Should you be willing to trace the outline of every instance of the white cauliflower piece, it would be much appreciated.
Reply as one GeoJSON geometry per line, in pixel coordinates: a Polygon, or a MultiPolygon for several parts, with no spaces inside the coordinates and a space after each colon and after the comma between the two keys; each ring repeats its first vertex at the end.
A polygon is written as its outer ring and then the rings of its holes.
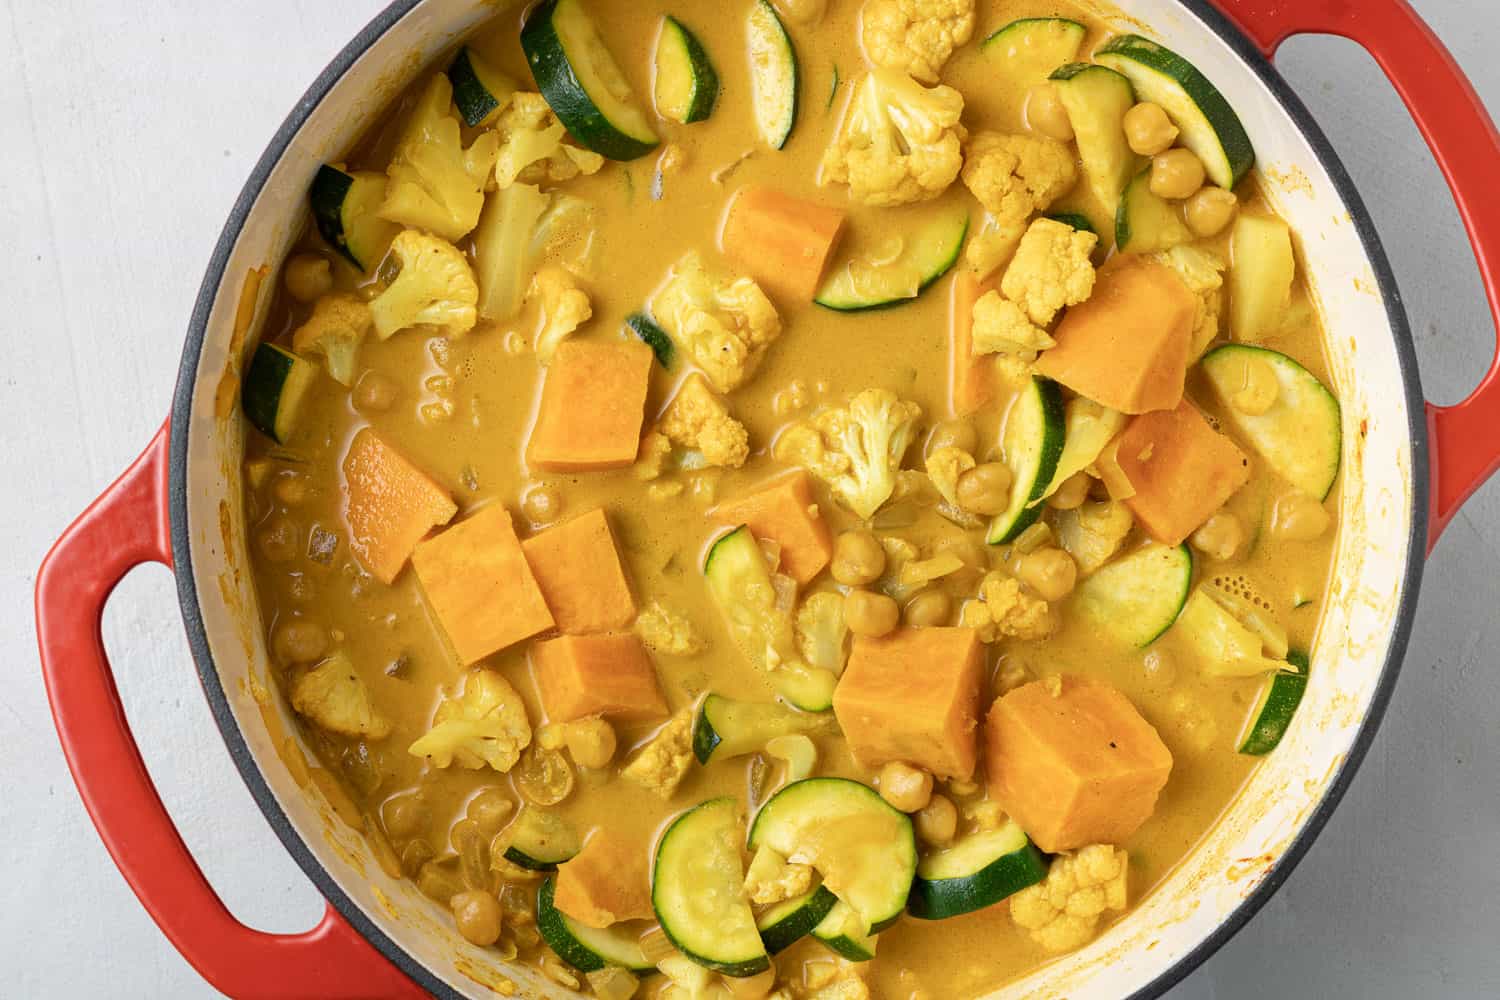
{"type": "Polygon", "coordinates": [[[336,652],[314,668],[295,677],[290,687],[290,698],[294,710],[325,730],[354,738],[383,739],[391,732],[391,723],[373,705],[368,689],[347,656],[341,652],[336,652]]]}
{"type": "Polygon", "coordinates": [[[393,282],[368,304],[376,334],[382,341],[402,330],[417,326],[434,327],[447,336],[461,336],[473,328],[477,321],[478,285],[465,255],[446,241],[409,228],[397,235],[391,245],[391,251],[399,262],[400,271],[393,282]]]}
{"type": "Polygon", "coordinates": [[[976,461],[971,453],[954,446],[944,446],[933,451],[926,459],[926,468],[930,481],[947,502],[955,507],[959,506],[957,498],[957,479],[965,472],[976,467],[976,461]]]}
{"type": "Polygon", "coordinates": [[[535,352],[541,364],[549,364],[557,346],[592,316],[592,307],[588,296],[567,271],[560,267],[548,266],[538,270],[532,279],[527,299],[539,301],[541,324],[535,339],[535,352]]]}
{"type": "Polygon", "coordinates": [[[690,769],[693,759],[691,744],[691,714],[683,711],[665,725],[644,745],[635,758],[622,768],[621,775],[664,798],[670,797],[690,769]]]}
{"type": "Polygon", "coordinates": [[[728,468],[741,468],[748,456],[748,433],[743,425],[731,416],[725,402],[714,394],[703,374],[693,373],[684,381],[658,421],[657,430],[677,446],[701,452],[707,465],[728,468]]]}
{"type": "Polygon", "coordinates": [[[844,600],[840,593],[828,591],[820,591],[806,596],[798,608],[794,624],[797,647],[803,658],[810,666],[841,675],[847,660],[846,644],[848,630],[844,615],[844,600]]]}
{"type": "Polygon", "coordinates": [[[1004,230],[1013,231],[1023,226],[1033,213],[1043,211],[1075,185],[1078,175],[1073,153],[1066,144],[1041,136],[1011,135],[990,131],[975,132],[969,143],[962,171],[963,182],[1004,230]]]}
{"type": "Polygon", "coordinates": [[[1128,856],[1126,851],[1111,845],[1099,844],[1085,847],[1072,854],[1065,854],[1054,859],[1044,880],[1011,896],[1011,917],[1046,951],[1056,954],[1077,949],[1093,939],[1099,919],[1107,910],[1124,911],[1128,901],[1128,856]]]}
{"type": "Polygon", "coordinates": [[[1189,360],[1190,364],[1199,359],[1218,335],[1224,301],[1223,284],[1227,262],[1212,252],[1189,245],[1181,245],[1154,255],[1153,259],[1172,268],[1198,299],[1189,360]]]}
{"type": "Polygon", "coordinates": [[[1023,308],[1031,321],[1041,328],[1051,323],[1061,308],[1085,301],[1092,294],[1096,272],[1089,257],[1098,242],[1097,234],[1076,230],[1065,223],[1043,218],[1031,222],[1005,272],[1000,286],[1004,296],[1023,308]]]}
{"type": "Polygon", "coordinates": [[[964,99],[958,91],[943,85],[927,89],[902,73],[876,68],[859,81],[834,140],[823,156],[823,182],[848,184],[850,197],[869,206],[886,207],[928,200],[942,194],[955,179],[962,165],[962,142],[966,133],[960,122],[964,99]]]}
{"type": "Polygon", "coordinates": [[[404,127],[387,170],[388,183],[378,216],[408,227],[423,229],[453,243],[475,228],[484,203],[483,189],[494,166],[499,143],[496,133],[485,131],[467,151],[462,145],[460,124],[452,109],[452,86],[444,73],[436,73],[423,90],[404,127]]]}
{"type": "Polygon", "coordinates": [[[954,50],[971,39],[975,25],[975,0],[867,0],[861,12],[862,36],[865,53],[876,66],[901,71],[925,83],[935,83],[943,66],[954,50]]]}
{"type": "Polygon", "coordinates": [[[1028,641],[1048,638],[1056,630],[1057,620],[1048,603],[1024,591],[1018,581],[997,572],[990,572],[981,582],[979,598],[965,603],[960,611],[960,626],[974,628],[983,642],[994,642],[1004,635],[1028,641]]]}
{"type": "Polygon", "coordinates": [[[1085,502],[1078,510],[1059,512],[1056,522],[1059,545],[1072,556],[1077,564],[1080,576],[1085,576],[1095,571],[1114,557],[1133,527],[1133,516],[1127,504],[1120,501],[1085,502]]]}
{"type": "Polygon", "coordinates": [[[781,334],[781,322],[773,304],[756,283],[748,277],[733,278],[709,272],[696,250],[679,259],[665,285],[656,293],[650,304],[650,312],[679,346],[685,348],[718,392],[730,392],[754,374],[768,347],[781,334]]]}
{"type": "Polygon", "coordinates": [[[914,436],[922,411],[917,404],[901,400],[885,389],[865,389],[854,396],[846,407],[827,407],[807,419],[792,422],[777,438],[772,452],[779,461],[801,465],[826,482],[841,501],[862,518],[870,518],[890,497],[896,485],[896,475],[904,454],[914,436]]]}
{"type": "Polygon", "coordinates": [[[974,355],[999,354],[1028,364],[1034,361],[1040,352],[1055,346],[1055,340],[1043,329],[1033,323],[1027,313],[1015,303],[992,289],[975,302],[972,313],[971,340],[974,355]]]}
{"type": "Polygon", "coordinates": [[[635,625],[635,631],[645,645],[653,651],[679,655],[691,655],[701,652],[705,647],[704,640],[687,618],[677,614],[655,601],[639,613],[635,625]]]}
{"type": "Polygon", "coordinates": [[[763,846],[758,848],[747,869],[744,884],[745,893],[752,903],[759,905],[769,905],[782,902],[812,890],[814,873],[810,865],[788,862],[786,858],[771,848],[763,846]]]}
{"type": "Polygon", "coordinates": [[[524,702],[519,694],[503,676],[493,670],[479,669],[467,674],[461,695],[447,697],[438,708],[429,731],[409,746],[409,754],[428,758],[434,766],[444,768],[457,764],[465,769],[476,770],[487,765],[500,772],[508,772],[519,759],[521,751],[530,744],[532,734],[524,702]]]}
{"type": "Polygon", "coordinates": [[[309,318],[293,332],[293,350],[300,355],[322,354],[331,377],[346,387],[353,385],[358,349],[374,324],[370,309],[358,296],[348,293],[332,293],[318,299],[309,318]]]}
{"type": "Polygon", "coordinates": [[[494,179],[497,187],[504,188],[518,181],[529,184],[564,182],[580,175],[593,175],[603,166],[604,160],[600,154],[565,143],[566,130],[540,93],[519,91],[514,93],[494,124],[500,140],[494,168],[494,179]]]}

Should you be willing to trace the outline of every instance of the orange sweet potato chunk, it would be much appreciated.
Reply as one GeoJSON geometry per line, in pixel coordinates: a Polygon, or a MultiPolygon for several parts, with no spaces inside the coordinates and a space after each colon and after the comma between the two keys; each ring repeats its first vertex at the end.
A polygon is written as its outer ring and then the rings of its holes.
{"type": "Polygon", "coordinates": [[[668,715],[668,709],[652,662],[640,640],[630,633],[610,633],[590,635],[567,635],[535,643],[531,649],[531,667],[548,720],[557,724],[596,715],[634,721],[668,715]]]}
{"type": "Polygon", "coordinates": [[[538,415],[527,447],[526,461],[534,469],[559,472],[590,471],[628,467],[635,461],[639,445],[653,357],[651,349],[638,339],[611,341],[569,339],[560,344],[546,373],[538,415]]]}
{"type": "Polygon", "coordinates": [[[770,188],[753,186],[741,189],[731,203],[725,217],[721,241],[725,254],[772,294],[789,302],[809,301],[817,292],[823,271],[843,229],[844,212],[833,207],[798,198],[770,188]]]}
{"type": "Polygon", "coordinates": [[[889,761],[903,761],[924,767],[940,777],[967,779],[973,775],[977,757],[976,738],[980,676],[983,662],[982,645],[972,628],[905,628],[880,638],[855,637],[846,669],[834,694],[834,711],[856,761],[864,768],[876,768],[889,761]]]}
{"type": "Polygon", "coordinates": [[[1067,675],[1024,685],[999,698],[990,709],[985,726],[986,770],[991,794],[1044,852],[1068,851],[1095,843],[1122,844],[1149,818],[1172,768],[1172,756],[1156,731],[1121,692],[1104,681],[1067,675]]]}
{"type": "Polygon", "coordinates": [[[1034,370],[1103,405],[1130,414],[1174,408],[1182,398],[1196,310],[1196,298],[1174,271],[1162,264],[1131,255],[1101,269],[1091,298],[1067,311],[1053,335],[1057,345],[1041,354],[1034,370]]]}
{"type": "Polygon", "coordinates": [[[576,856],[558,866],[553,901],[556,908],[573,919],[587,926],[601,929],[621,921],[654,918],[649,882],[649,862],[647,845],[630,841],[601,827],[593,833],[576,856]]]}
{"type": "Polygon", "coordinates": [[[833,546],[830,529],[818,510],[812,491],[811,479],[805,470],[798,469],[761,484],[745,496],[727,501],[710,511],[710,517],[716,522],[732,526],[747,525],[755,538],[770,539],[781,545],[781,568],[801,584],[806,584],[830,562],[833,546]]]}
{"type": "Polygon", "coordinates": [[[636,617],[636,608],[605,512],[597,508],[524,540],[522,548],[559,629],[564,632],[578,634],[607,631],[626,627],[636,617]]]}
{"type": "Polygon", "coordinates": [[[385,442],[369,427],[358,431],[343,461],[345,518],[349,527],[351,549],[363,567],[386,585],[393,582],[419,542],[429,531],[450,521],[458,509],[449,495],[433,480],[385,442]]]}
{"type": "Polygon", "coordinates": [[[955,276],[952,293],[950,323],[950,405],[954,416],[964,416],[981,408],[994,395],[995,365],[991,356],[974,356],[972,347],[973,308],[978,299],[994,287],[992,282],[980,280],[973,272],[962,270],[955,276]]]}
{"type": "Polygon", "coordinates": [[[411,559],[424,595],[462,663],[468,664],[554,626],[554,621],[520,546],[509,512],[503,505],[493,504],[417,546],[411,559]]]}
{"type": "Polygon", "coordinates": [[[1175,408],[1134,417],[1120,436],[1115,454],[1117,466],[1134,490],[1126,502],[1149,535],[1164,545],[1180,544],[1250,479],[1249,458],[1227,437],[1214,430],[1191,402],[1185,399],[1175,408]]]}

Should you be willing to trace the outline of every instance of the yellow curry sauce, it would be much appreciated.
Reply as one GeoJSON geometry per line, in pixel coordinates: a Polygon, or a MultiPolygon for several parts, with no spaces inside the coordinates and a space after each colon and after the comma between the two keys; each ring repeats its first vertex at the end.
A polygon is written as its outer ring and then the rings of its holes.
{"type": "MultiPolygon", "coordinates": [[[[335,650],[346,655],[390,729],[385,738],[351,738],[306,721],[303,735],[421,888],[441,904],[467,889],[499,894],[505,919],[496,958],[515,951],[568,985],[590,986],[552,955],[533,927],[537,876],[503,863],[485,873],[491,841],[528,801],[557,813],[582,835],[601,826],[648,854],[669,819],[712,796],[734,796],[749,815],[784,779],[785,765],[764,753],[691,767],[669,798],[659,798],[617,773],[666,719],[613,722],[619,749],[606,767],[583,767],[541,734],[547,721],[528,662],[529,641],[518,642],[478,662],[508,679],[524,700],[534,740],[512,771],[437,765],[407,751],[432,725],[435,708],[466,676],[409,566],[389,586],[372,577],[350,548],[342,463],[356,433],[368,426],[454,498],[457,523],[494,503],[508,507],[522,539],[595,508],[604,508],[638,609],[659,606],[686,620],[703,641],[699,653],[650,652],[669,709],[687,711],[707,693],[767,703],[777,691],[734,645],[700,571],[708,545],[726,530],[705,515],[787,467],[769,452],[783,426],[874,387],[920,406],[920,428],[901,467],[921,473],[930,429],[952,418],[949,351],[952,287],[966,260],[918,297],[893,308],[847,314],[777,297],[782,330],[752,378],[725,396],[748,435],[751,456],[740,469],[672,468],[652,480],[631,469],[553,474],[528,469],[524,455],[545,370],[531,348],[541,318],[535,301],[507,322],[482,321],[463,337],[416,329],[362,341],[352,389],[322,376],[303,401],[294,432],[283,443],[248,435],[246,491],[255,575],[275,677],[284,687],[335,650]]],[[[741,3],[702,11],[662,2],[587,0],[588,9],[664,142],[656,151],[555,185],[596,207],[590,246],[570,248],[568,261],[593,310],[572,339],[610,341],[632,337],[623,320],[649,302],[675,263],[692,249],[726,272],[718,240],[726,204],[738,189],[755,184],[848,211],[835,263],[879,256],[892,238],[957,205],[969,208],[972,240],[984,213],[960,179],[936,199],[899,207],[862,206],[818,178],[853,83],[866,71],[855,0],[832,0],[814,28],[787,17],[801,67],[799,118],[785,149],[769,149],[753,129],[741,3]],[[681,16],[714,60],[722,88],[709,119],[684,126],[651,115],[652,54],[664,12],[681,16]]],[[[1125,694],[1170,749],[1173,769],[1150,817],[1127,841],[1129,901],[1136,902],[1194,847],[1231,803],[1258,758],[1236,752],[1267,675],[1220,677],[1201,670],[1200,653],[1174,628],[1145,649],[1126,648],[1077,619],[1070,596],[1053,603],[1059,626],[1041,641],[1003,636],[985,646],[979,710],[1025,682],[1067,674],[1103,679],[1125,694]]],[[[856,971],[865,983],[837,996],[956,998],[981,995],[1052,957],[1001,904],[942,921],[904,919],[879,935],[878,955],[856,971]]],[[[1335,534],[1280,530],[1277,509],[1292,488],[1247,444],[1252,476],[1226,503],[1245,535],[1228,560],[1195,548],[1195,579],[1249,595],[1281,625],[1292,649],[1309,649],[1319,620],[1335,534]]],[[[890,551],[959,552],[967,565],[930,586],[952,599],[942,625],[955,626],[988,572],[1015,573],[1017,544],[985,546],[983,526],[965,528],[940,514],[928,494],[894,498],[865,523],[814,479],[817,512],[834,534],[871,529],[890,551]]],[[[1006,83],[978,42],[1015,18],[1060,15],[1088,25],[1082,59],[1111,33],[1091,11],[1068,2],[980,2],[972,40],[953,51],[940,79],[963,94],[967,129],[1026,134],[1026,92],[1006,83]]],[[[1299,276],[1285,324],[1262,340],[1329,384],[1318,320],[1299,276]]],[[[774,958],[775,984],[789,996],[816,996],[840,960],[809,935],[774,958]]],[[[503,13],[468,44],[529,91],[534,86],[517,38],[521,13],[503,13]]],[[[347,157],[348,167],[383,172],[424,76],[347,157]]],[[[309,228],[293,253],[330,261],[333,288],[373,297],[389,282],[389,268],[361,275],[309,228]]],[[[998,441],[1016,382],[1004,381],[995,399],[964,419],[977,430],[976,461],[1006,461],[998,441]]],[[[959,834],[991,821],[982,769],[973,781],[938,780],[936,790],[958,804],[959,834]]],[[[817,736],[816,773],[874,782],[879,769],[856,766],[836,728],[817,736]]],[[[261,339],[288,346],[312,305],[279,287],[261,339]]],[[[642,431],[647,431],[693,365],[682,351],[675,371],[653,368],[642,431]]],[[[1082,213],[1108,234],[1114,217],[1082,179],[1048,211],[1082,213]]],[[[1186,396],[1231,436],[1221,404],[1194,365],[1186,396]]],[[[688,995],[667,976],[643,977],[636,996],[688,995]]],[[[1250,178],[1239,185],[1240,212],[1269,213],[1250,178]]],[[[802,593],[845,591],[824,569],[802,593]]],[[[1230,257],[1229,229],[1195,244],[1230,257]]],[[[1021,548],[1057,545],[1051,534],[1031,532],[1021,548]]],[[[1090,481],[1090,503],[1109,499],[1105,483],[1090,481]]],[[[617,979],[600,992],[627,996],[617,979]]],[[[1123,551],[1145,539],[1137,525],[1123,551]]]]}

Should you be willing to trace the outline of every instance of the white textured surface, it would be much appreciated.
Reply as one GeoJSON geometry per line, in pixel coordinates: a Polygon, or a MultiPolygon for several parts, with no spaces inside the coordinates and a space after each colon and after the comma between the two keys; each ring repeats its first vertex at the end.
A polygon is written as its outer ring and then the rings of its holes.
{"type": "MultiPolygon", "coordinates": [[[[33,573],[48,544],[137,452],[164,417],[191,302],[223,218],[260,150],[306,84],[380,4],[263,0],[256,4],[106,4],[96,0],[3,0],[0,11],[0,284],[12,309],[5,327],[9,361],[0,371],[0,624],[7,683],[0,697],[0,867],[7,877],[0,917],[1,996],[211,996],[158,932],[116,872],[81,808],[55,741],[37,669],[30,608],[33,573]]],[[[1234,941],[1172,994],[1173,998],[1500,996],[1500,950],[1493,947],[1500,886],[1493,845],[1499,827],[1500,687],[1487,654],[1500,643],[1495,567],[1500,560],[1500,489],[1490,487],[1469,503],[1431,562],[1405,672],[1383,729],[1343,805],[1290,882],[1234,941]]],[[[1429,396],[1449,402],[1467,391],[1489,356],[1491,328],[1470,254],[1447,192],[1407,116],[1366,55],[1341,40],[1298,39],[1285,48],[1279,64],[1332,138],[1374,213],[1407,301],[1429,396]]],[[[106,614],[105,631],[128,712],[163,796],[208,875],[238,915],[258,927],[289,932],[312,924],[322,905],[269,831],[232,768],[194,679],[168,574],[148,568],[124,582],[106,614]]],[[[1491,0],[1417,0],[1492,106],[1500,110],[1500,69],[1489,55],[1500,28],[1491,0]]]]}

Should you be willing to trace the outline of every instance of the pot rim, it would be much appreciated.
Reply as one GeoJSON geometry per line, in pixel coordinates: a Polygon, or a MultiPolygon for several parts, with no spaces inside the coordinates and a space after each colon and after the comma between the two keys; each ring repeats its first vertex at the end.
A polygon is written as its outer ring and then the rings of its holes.
{"type": "MultiPolygon", "coordinates": [[[[434,996],[462,1000],[461,994],[387,935],[359,908],[310,850],[275,797],[235,718],[210,649],[196,590],[187,515],[187,460],[191,409],[208,322],[231,255],[255,203],[271,173],[315,109],[354,63],[422,0],[393,0],[346,44],[315,79],[277,129],[237,197],[213,251],[190,318],[171,409],[168,491],[172,548],[177,588],[188,644],[212,712],[230,756],[274,833],[309,880],[346,921],[401,971],[434,996]]],[[[1258,885],[1207,936],[1131,996],[1130,1000],[1157,998],[1201,965],[1251,920],[1304,858],[1346,793],[1377,732],[1394,691],[1412,629],[1422,576],[1429,517],[1429,440],[1415,347],[1397,283],[1373,221],[1352,179],[1311,113],[1270,61],[1210,0],[1177,0],[1243,61],[1294,121],[1347,208],[1382,295],[1393,338],[1405,396],[1411,445],[1411,513],[1402,593],[1391,630],[1391,640],[1367,712],[1320,802],[1258,885]]]]}

